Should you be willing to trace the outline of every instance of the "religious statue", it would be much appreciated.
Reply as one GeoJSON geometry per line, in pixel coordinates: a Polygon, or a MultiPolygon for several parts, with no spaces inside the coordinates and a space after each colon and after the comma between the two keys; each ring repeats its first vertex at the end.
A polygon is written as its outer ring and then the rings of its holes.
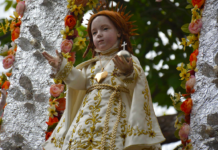
{"type": "Polygon", "coordinates": [[[161,149],[159,144],[165,140],[160,129],[157,119],[154,112],[149,87],[143,70],[138,59],[132,53],[132,47],[130,41],[130,37],[135,34],[131,22],[127,22],[131,15],[115,10],[101,10],[92,15],[88,23],[88,33],[90,41],[86,51],[84,53],[83,57],[86,57],[87,53],[91,50],[93,58],[80,64],[75,67],[64,59],[62,55],[57,52],[57,57],[54,57],[43,51],[43,56],[47,59],[49,63],[56,71],[53,75],[55,79],[62,80],[66,83],[67,87],[66,106],[63,116],[50,137],[42,146],[44,150],[122,150],[157,150],[161,149]]]}

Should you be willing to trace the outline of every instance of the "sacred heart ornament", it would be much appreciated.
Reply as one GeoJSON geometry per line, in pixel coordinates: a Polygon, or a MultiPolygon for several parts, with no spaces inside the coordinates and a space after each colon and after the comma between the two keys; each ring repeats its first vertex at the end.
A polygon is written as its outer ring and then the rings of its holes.
{"type": "Polygon", "coordinates": [[[94,79],[99,83],[100,83],[107,77],[108,73],[107,71],[103,71],[105,72],[100,72],[96,74],[94,79]]]}

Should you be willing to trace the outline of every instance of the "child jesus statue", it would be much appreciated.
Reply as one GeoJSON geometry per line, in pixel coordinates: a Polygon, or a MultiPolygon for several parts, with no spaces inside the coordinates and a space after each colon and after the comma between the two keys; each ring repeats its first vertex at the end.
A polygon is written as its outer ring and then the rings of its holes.
{"type": "Polygon", "coordinates": [[[129,15],[124,15],[118,11],[106,10],[101,10],[91,16],[87,26],[90,42],[83,56],[85,58],[90,49],[94,57],[93,58],[74,67],[56,51],[58,57],[54,57],[43,51],[43,56],[47,59],[50,65],[57,70],[53,77],[62,80],[67,84],[66,108],[62,117],[49,139],[42,145],[45,150],[157,150],[161,149],[159,144],[165,140],[160,129],[157,119],[154,113],[150,92],[147,80],[139,61],[132,53],[132,47],[130,41],[130,36],[134,35],[131,22],[127,22],[129,15]],[[124,57],[122,54],[118,55],[119,51],[125,49],[127,53],[131,53],[130,57],[124,57]]]}

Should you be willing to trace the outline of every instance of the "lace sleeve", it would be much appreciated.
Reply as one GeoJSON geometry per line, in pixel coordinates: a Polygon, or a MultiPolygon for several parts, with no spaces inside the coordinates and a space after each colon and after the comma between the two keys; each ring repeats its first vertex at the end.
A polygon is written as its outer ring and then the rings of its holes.
{"type": "Polygon", "coordinates": [[[57,68],[53,67],[52,66],[51,71],[50,78],[55,78],[57,74],[60,70],[61,65],[63,60],[63,56],[60,52],[59,55],[59,59],[60,57],[57,68]]]}

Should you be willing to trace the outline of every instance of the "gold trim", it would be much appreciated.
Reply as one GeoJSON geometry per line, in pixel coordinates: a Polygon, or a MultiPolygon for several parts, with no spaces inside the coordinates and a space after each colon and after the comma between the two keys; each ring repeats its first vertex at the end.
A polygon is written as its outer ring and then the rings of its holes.
{"type": "Polygon", "coordinates": [[[100,150],[104,150],[105,149],[106,135],[109,129],[108,125],[109,123],[109,121],[111,110],[115,97],[119,97],[119,101],[118,112],[117,121],[116,119],[115,126],[113,128],[112,133],[110,146],[110,150],[113,150],[115,146],[114,144],[115,144],[116,133],[120,118],[121,114],[122,105],[121,92],[129,93],[129,90],[126,88],[122,86],[118,85],[119,86],[114,86],[106,84],[98,84],[91,86],[88,90],[87,88],[87,93],[88,93],[95,89],[101,90],[102,89],[111,89],[113,92],[110,97],[108,104],[108,106],[106,112],[106,116],[104,124],[103,133],[101,141],[101,146],[100,150]]]}
{"type": "Polygon", "coordinates": [[[58,73],[57,77],[54,79],[61,80],[65,80],[65,79],[69,74],[73,67],[73,63],[72,62],[68,62],[65,66],[63,70],[60,71],[60,73],[58,73]]]}

